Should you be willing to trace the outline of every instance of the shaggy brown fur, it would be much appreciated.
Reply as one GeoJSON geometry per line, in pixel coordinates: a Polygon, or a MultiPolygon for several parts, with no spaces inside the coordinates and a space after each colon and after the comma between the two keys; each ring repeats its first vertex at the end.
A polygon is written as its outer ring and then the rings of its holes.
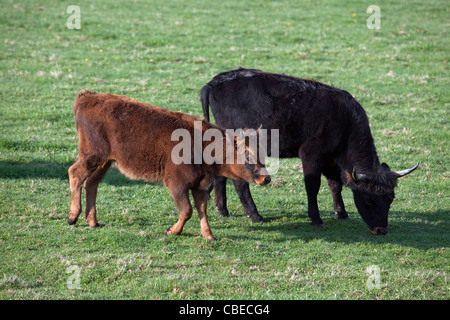
{"type": "MultiPolygon", "coordinates": [[[[270,176],[261,173],[263,166],[259,161],[255,164],[226,164],[226,160],[211,164],[173,164],[171,157],[171,151],[180,141],[171,141],[172,131],[182,128],[188,130],[193,138],[194,134],[194,121],[202,121],[202,132],[212,128],[218,129],[223,135],[223,155],[226,156],[226,136],[223,130],[197,117],[149,105],[123,96],[84,91],[77,95],[74,105],[74,111],[79,141],[79,153],[77,161],[69,168],[70,187],[72,195],[70,213],[68,224],[75,224],[81,212],[81,190],[84,183],[86,194],[86,219],[91,227],[98,226],[95,205],[98,185],[113,162],[123,174],[132,179],[140,179],[151,182],[163,181],[168,188],[179,210],[179,221],[166,230],[165,234],[181,234],[185,222],[192,216],[192,207],[189,200],[189,190],[191,190],[201,223],[201,233],[205,238],[214,239],[207,220],[206,210],[208,194],[206,190],[217,176],[223,176],[242,181],[253,182],[262,186],[270,181],[270,176]]],[[[211,142],[202,142],[203,149],[211,142]]]]}

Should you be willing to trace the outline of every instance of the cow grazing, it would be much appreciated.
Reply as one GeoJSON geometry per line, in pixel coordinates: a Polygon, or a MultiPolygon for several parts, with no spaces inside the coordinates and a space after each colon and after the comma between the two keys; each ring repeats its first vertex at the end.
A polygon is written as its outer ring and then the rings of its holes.
{"type": "MultiPolygon", "coordinates": [[[[395,172],[390,170],[388,165],[379,161],[366,114],[360,104],[346,91],[311,80],[306,80],[284,75],[268,73],[258,70],[241,68],[236,70],[220,73],[201,89],[200,95],[204,116],[209,122],[209,105],[218,126],[225,128],[258,128],[262,123],[263,129],[279,129],[279,157],[285,158],[298,157],[302,159],[305,185],[308,199],[308,215],[314,225],[323,226],[319,213],[317,198],[322,173],[326,176],[332,193],[336,217],[340,219],[348,218],[341,195],[342,186],[346,185],[353,191],[356,207],[373,234],[386,234],[388,230],[388,211],[394,198],[394,188],[397,183],[397,179],[415,170],[418,164],[407,170],[395,172]]],[[[248,184],[241,181],[234,181],[236,190],[247,214],[255,222],[263,222],[263,218],[259,215],[250,193],[248,184]]],[[[229,215],[226,205],[225,178],[218,178],[214,183],[216,209],[222,215],[229,215]]],[[[269,135],[267,150],[271,150],[269,135]]]]}
{"type": "MultiPolygon", "coordinates": [[[[217,152],[216,156],[228,156],[235,160],[238,154],[234,152],[240,142],[236,139],[228,139],[225,131],[197,117],[153,106],[122,96],[85,91],[78,94],[74,104],[74,111],[79,142],[79,154],[77,160],[69,169],[71,196],[70,215],[67,222],[72,225],[76,222],[81,212],[81,190],[84,182],[86,197],[86,216],[89,226],[98,227],[95,204],[98,185],[113,162],[123,174],[132,179],[140,179],[150,182],[163,181],[168,188],[179,210],[179,221],[166,230],[165,234],[181,234],[185,222],[192,216],[192,209],[189,199],[189,190],[191,190],[200,221],[202,236],[208,239],[215,239],[208,224],[206,211],[208,195],[207,190],[216,176],[224,176],[240,181],[254,182],[260,186],[270,182],[270,177],[266,173],[265,168],[258,159],[240,164],[236,161],[226,161],[215,159],[209,163],[193,161],[195,148],[182,149],[183,152],[190,152],[188,160],[177,164],[172,159],[174,146],[180,145],[178,141],[172,141],[172,133],[178,129],[185,130],[191,139],[195,134],[195,122],[201,126],[197,128],[203,133],[209,129],[215,129],[219,134],[218,140],[202,141],[200,146],[202,150],[214,141],[224,152],[217,152]],[[234,144],[230,149],[227,140],[234,144]]],[[[248,158],[251,153],[246,144],[241,152],[245,152],[248,158]]]]}

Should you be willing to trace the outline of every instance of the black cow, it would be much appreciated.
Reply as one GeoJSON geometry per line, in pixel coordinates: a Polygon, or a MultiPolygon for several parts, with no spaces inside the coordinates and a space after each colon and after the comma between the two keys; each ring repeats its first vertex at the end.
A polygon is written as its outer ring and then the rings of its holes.
{"type": "MultiPolygon", "coordinates": [[[[366,114],[360,104],[346,91],[311,80],[306,80],[280,74],[267,73],[259,70],[241,68],[236,70],[220,73],[201,89],[200,93],[204,117],[209,121],[209,105],[218,126],[231,129],[246,128],[257,128],[261,126],[265,129],[279,129],[279,157],[284,158],[298,157],[302,159],[305,185],[308,199],[308,215],[314,225],[322,226],[323,222],[319,214],[317,199],[322,173],[326,176],[333,198],[336,217],[340,219],[348,218],[341,195],[342,186],[346,185],[353,191],[356,207],[373,234],[386,234],[388,230],[388,212],[394,197],[394,190],[398,178],[410,173],[417,168],[418,164],[409,169],[397,172],[391,171],[388,165],[379,161],[366,114]]],[[[259,214],[251,196],[248,183],[233,181],[234,185],[248,217],[254,222],[264,222],[259,214]]],[[[226,178],[219,178],[214,182],[215,204],[219,214],[229,216],[226,204],[226,178]]],[[[271,150],[269,133],[267,150],[271,150]]]]}

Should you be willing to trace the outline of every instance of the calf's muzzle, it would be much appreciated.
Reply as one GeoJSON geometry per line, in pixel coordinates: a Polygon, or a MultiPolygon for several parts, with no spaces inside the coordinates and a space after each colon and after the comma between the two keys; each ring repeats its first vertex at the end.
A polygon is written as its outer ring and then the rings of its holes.
{"type": "Polygon", "coordinates": [[[271,182],[271,178],[270,175],[262,175],[255,179],[254,178],[254,183],[255,183],[260,186],[265,185],[271,182]]]}

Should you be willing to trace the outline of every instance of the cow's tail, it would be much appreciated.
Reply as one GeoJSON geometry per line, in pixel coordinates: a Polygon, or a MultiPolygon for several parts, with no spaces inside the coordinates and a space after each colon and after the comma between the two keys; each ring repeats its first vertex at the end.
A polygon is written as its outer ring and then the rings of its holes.
{"type": "Polygon", "coordinates": [[[210,122],[209,111],[209,99],[210,89],[211,89],[209,85],[206,85],[201,89],[200,94],[200,98],[202,105],[203,115],[206,121],[210,122]]]}

